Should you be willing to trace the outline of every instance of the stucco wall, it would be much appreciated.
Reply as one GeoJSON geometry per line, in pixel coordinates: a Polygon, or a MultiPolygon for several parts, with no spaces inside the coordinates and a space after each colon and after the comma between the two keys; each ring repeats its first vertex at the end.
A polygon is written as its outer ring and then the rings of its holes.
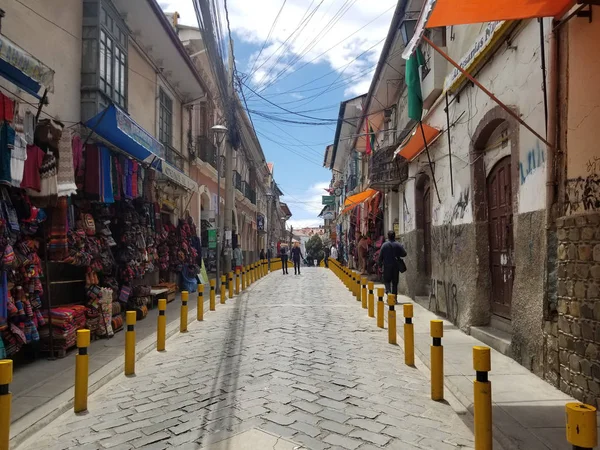
{"type": "MultiPolygon", "coordinates": [[[[38,0],[22,0],[23,5],[15,1],[1,2],[6,15],[2,21],[2,33],[22,48],[55,71],[54,82],[54,93],[49,94],[49,105],[44,107],[44,111],[65,121],[76,122],[80,121],[80,93],[81,51],[82,16],[82,2],[78,0],[54,0],[50,2],[38,0]]],[[[0,84],[32,103],[36,103],[35,99],[22,91],[18,92],[14,85],[1,78],[0,84]]]]}
{"type": "Polygon", "coordinates": [[[153,136],[157,139],[157,128],[156,123],[157,119],[156,108],[156,87],[157,77],[154,69],[141,52],[136,47],[134,43],[130,40],[128,51],[128,112],[137,123],[153,136]]]}

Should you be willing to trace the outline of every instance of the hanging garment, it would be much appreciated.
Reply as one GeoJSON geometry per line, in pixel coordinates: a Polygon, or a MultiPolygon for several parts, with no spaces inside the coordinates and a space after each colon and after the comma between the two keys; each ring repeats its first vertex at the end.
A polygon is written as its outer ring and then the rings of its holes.
{"type": "Polygon", "coordinates": [[[117,157],[111,154],[111,175],[113,190],[113,196],[115,200],[121,200],[121,192],[120,187],[121,181],[119,165],[119,161],[117,157]]]}
{"type": "Polygon", "coordinates": [[[24,170],[27,157],[27,144],[23,133],[16,133],[15,138],[14,146],[11,152],[10,168],[11,172],[11,184],[15,187],[20,187],[23,177],[24,170]]]}
{"type": "Polygon", "coordinates": [[[85,174],[84,189],[86,193],[90,195],[93,200],[98,200],[100,196],[100,154],[97,146],[88,144],[85,148],[85,174]]]}
{"type": "Polygon", "coordinates": [[[38,192],[41,190],[41,185],[40,170],[44,156],[44,152],[37,145],[27,145],[26,149],[27,155],[25,162],[22,181],[20,185],[22,189],[32,190],[38,192]]]}
{"type": "Polygon", "coordinates": [[[83,183],[84,171],[85,165],[83,157],[83,143],[79,135],[74,134],[73,137],[71,145],[72,145],[72,149],[73,167],[75,179],[77,184],[78,188],[83,188],[83,183]]]}
{"type": "Polygon", "coordinates": [[[24,131],[26,141],[28,145],[34,145],[35,119],[35,115],[29,110],[25,112],[23,120],[23,133],[24,131]]]}
{"type": "Polygon", "coordinates": [[[101,145],[100,149],[101,171],[101,179],[102,189],[101,193],[102,201],[106,203],[114,203],[113,188],[112,178],[111,173],[111,155],[109,149],[101,145]]]}
{"type": "Polygon", "coordinates": [[[51,225],[48,246],[49,258],[53,261],[63,261],[68,255],[68,245],[67,241],[68,227],[68,203],[66,195],[58,198],[57,206],[54,209],[51,216],[51,225]]]}
{"type": "Polygon", "coordinates": [[[69,196],[77,192],[77,187],[75,183],[74,166],[72,143],[72,130],[68,128],[64,129],[59,142],[58,155],[58,173],[57,177],[58,183],[58,197],[69,196]]]}
{"type": "Polygon", "coordinates": [[[5,121],[9,123],[12,123],[14,119],[14,101],[8,97],[1,93],[0,94],[0,121],[5,121]]]}
{"type": "Polygon", "coordinates": [[[0,183],[11,184],[11,153],[14,146],[15,138],[15,132],[8,122],[3,122],[0,129],[0,183]]]}
{"type": "Polygon", "coordinates": [[[35,204],[39,206],[46,206],[55,204],[58,192],[58,183],[57,174],[58,170],[56,157],[50,149],[44,156],[39,172],[40,172],[40,192],[32,191],[30,192],[30,196],[36,199],[35,204]]]}
{"type": "Polygon", "coordinates": [[[124,188],[126,198],[131,200],[133,197],[132,193],[133,191],[132,185],[133,165],[133,161],[128,159],[127,158],[126,183],[126,184],[124,188]]]}
{"type": "Polygon", "coordinates": [[[138,196],[138,167],[139,165],[137,161],[131,161],[132,167],[132,187],[131,194],[132,198],[137,198],[138,196]]]}

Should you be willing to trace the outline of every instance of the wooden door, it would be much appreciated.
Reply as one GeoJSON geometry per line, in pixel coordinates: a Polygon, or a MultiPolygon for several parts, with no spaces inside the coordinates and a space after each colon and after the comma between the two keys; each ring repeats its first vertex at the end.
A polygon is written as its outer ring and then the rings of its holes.
{"type": "Polygon", "coordinates": [[[514,268],[513,259],[513,250],[514,246],[513,239],[511,173],[511,164],[510,157],[505,157],[497,163],[488,176],[487,183],[490,266],[492,286],[491,299],[491,309],[494,314],[510,319],[514,268]]]}
{"type": "Polygon", "coordinates": [[[424,265],[427,277],[430,277],[432,272],[431,255],[431,226],[432,228],[431,193],[429,182],[424,186],[423,201],[423,228],[424,250],[424,265]]]}

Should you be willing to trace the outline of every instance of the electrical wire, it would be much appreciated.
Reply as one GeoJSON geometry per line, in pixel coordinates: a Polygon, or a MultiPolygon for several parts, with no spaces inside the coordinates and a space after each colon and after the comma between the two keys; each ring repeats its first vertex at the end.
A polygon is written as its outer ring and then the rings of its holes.
{"type": "Polygon", "coordinates": [[[271,26],[267,36],[264,41],[254,62],[249,72],[250,74],[254,73],[254,69],[256,65],[259,60],[262,53],[266,45],[266,44],[270,38],[272,33],[275,28],[275,27],[287,1],[288,0],[284,0],[271,26]]]}

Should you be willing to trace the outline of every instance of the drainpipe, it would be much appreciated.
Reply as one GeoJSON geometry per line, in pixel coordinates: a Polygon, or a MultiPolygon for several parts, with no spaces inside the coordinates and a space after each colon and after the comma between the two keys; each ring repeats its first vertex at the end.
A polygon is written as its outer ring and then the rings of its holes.
{"type": "Polygon", "coordinates": [[[555,29],[550,33],[549,40],[549,59],[548,82],[548,107],[547,140],[550,145],[547,148],[546,192],[546,210],[547,228],[551,228],[554,219],[553,208],[554,210],[556,177],[555,163],[557,147],[557,127],[559,110],[558,105],[558,85],[559,75],[558,46],[558,38],[557,33],[560,33],[560,29],[555,29]]]}

